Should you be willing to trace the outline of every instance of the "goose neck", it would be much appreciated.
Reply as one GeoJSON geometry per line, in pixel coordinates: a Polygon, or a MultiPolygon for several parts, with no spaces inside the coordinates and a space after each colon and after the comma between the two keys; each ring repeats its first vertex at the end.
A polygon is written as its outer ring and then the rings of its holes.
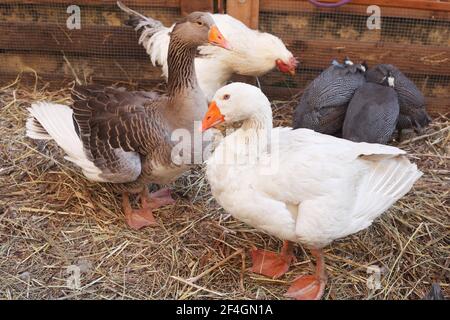
{"type": "Polygon", "coordinates": [[[243,123],[241,129],[244,130],[253,130],[263,132],[269,132],[271,131],[273,127],[272,122],[272,111],[270,107],[266,107],[268,108],[263,108],[256,112],[249,118],[243,121],[243,123]]]}
{"type": "Polygon", "coordinates": [[[181,92],[194,89],[198,86],[195,70],[194,60],[196,55],[197,47],[188,44],[179,39],[176,35],[172,34],[169,45],[168,56],[168,92],[171,97],[175,96],[181,92]]]}

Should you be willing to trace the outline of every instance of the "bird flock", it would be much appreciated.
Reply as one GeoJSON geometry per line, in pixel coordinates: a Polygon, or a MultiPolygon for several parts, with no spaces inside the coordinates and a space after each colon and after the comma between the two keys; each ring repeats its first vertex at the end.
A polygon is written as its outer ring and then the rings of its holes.
{"type": "Polygon", "coordinates": [[[167,86],[166,92],[136,91],[93,84],[73,87],[72,105],[57,104],[47,101],[36,101],[30,105],[25,134],[32,139],[53,140],[65,151],[67,160],[78,166],[89,180],[101,182],[122,195],[122,206],[128,226],[137,230],[149,226],[157,227],[159,223],[152,211],[162,206],[177,204],[167,187],[150,194],[148,184],[165,185],[176,179],[200,160],[206,167],[206,176],[215,200],[233,217],[283,241],[280,253],[251,248],[252,271],[274,279],[284,276],[294,260],[294,244],[300,244],[310,249],[316,260],[316,273],[296,278],[286,291],[286,296],[300,300],[321,298],[325,292],[327,277],[323,248],[335,240],[363,230],[409,191],[422,174],[401,149],[387,145],[396,130],[411,129],[420,130],[430,122],[423,96],[414,84],[393,65],[381,64],[370,68],[364,63],[356,64],[346,57],[342,63],[335,61],[305,88],[296,108],[292,127],[273,127],[271,103],[260,88],[241,82],[229,83],[232,74],[260,76],[274,69],[287,74],[295,74],[298,62],[280,39],[270,34],[251,29],[229,15],[194,12],[168,27],[117,2],[118,6],[129,15],[127,23],[139,33],[139,41],[150,57],[151,63],[161,67],[167,86]],[[200,140],[188,143],[173,138],[180,131],[186,137],[200,136],[200,140]],[[221,125],[239,127],[223,136],[216,128],[221,125]],[[140,200],[140,208],[133,208],[129,200],[135,194],[140,200]]]}

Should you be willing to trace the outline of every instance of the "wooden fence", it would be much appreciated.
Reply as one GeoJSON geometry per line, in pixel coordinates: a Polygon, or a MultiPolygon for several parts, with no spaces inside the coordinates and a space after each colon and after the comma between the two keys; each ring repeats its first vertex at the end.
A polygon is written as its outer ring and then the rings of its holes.
{"type": "MultiPolygon", "coordinates": [[[[450,2],[425,0],[353,0],[350,4],[337,8],[318,8],[304,0],[121,0],[126,4],[135,9],[156,18],[169,25],[182,14],[195,10],[205,10],[213,12],[225,11],[251,26],[279,35],[301,62],[299,73],[293,78],[273,72],[261,79],[265,92],[274,97],[285,98],[298,92],[335,58],[341,59],[348,55],[355,61],[365,60],[370,65],[383,62],[395,64],[412,78],[425,93],[431,114],[448,114],[450,110],[450,2]],[[369,5],[379,5],[382,10],[382,17],[388,25],[381,30],[371,31],[364,27],[369,5]]],[[[0,0],[0,81],[8,81],[20,74],[36,74],[45,79],[51,80],[76,77],[86,81],[117,81],[134,82],[151,85],[161,82],[160,70],[151,66],[144,49],[137,44],[137,37],[132,29],[122,25],[125,16],[116,6],[116,0],[0,0]],[[66,8],[74,3],[82,8],[82,30],[67,30],[65,23],[68,16],[66,8]]],[[[336,2],[332,0],[322,0],[322,2],[336,2]]]]}

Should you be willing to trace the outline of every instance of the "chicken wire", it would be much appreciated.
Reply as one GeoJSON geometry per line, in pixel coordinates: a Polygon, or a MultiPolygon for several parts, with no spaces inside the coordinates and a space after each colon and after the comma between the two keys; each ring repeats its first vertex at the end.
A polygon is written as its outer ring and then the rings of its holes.
{"type": "Polygon", "coordinates": [[[354,7],[347,5],[332,9],[318,8],[305,1],[292,1],[282,3],[273,2],[268,9],[261,6],[259,18],[259,28],[263,31],[272,33],[283,39],[288,44],[288,48],[298,56],[301,63],[298,74],[295,78],[287,79],[280,74],[272,73],[262,81],[263,85],[285,86],[291,88],[303,88],[335,59],[342,60],[347,56],[356,63],[367,61],[370,66],[381,63],[391,63],[397,66],[414,81],[426,96],[450,96],[450,74],[441,70],[448,70],[448,64],[450,60],[450,22],[446,13],[431,19],[421,17],[414,17],[415,10],[380,6],[380,29],[368,29],[368,19],[371,15],[366,10],[369,6],[360,6],[360,11],[355,13],[354,7]],[[399,58],[395,53],[399,51],[399,45],[407,52],[399,58]],[[371,52],[372,48],[382,47],[384,51],[371,52]],[[321,50],[314,50],[317,43],[322,43],[321,50]],[[415,48],[420,48],[420,52],[416,52],[415,48]],[[398,51],[391,51],[393,46],[398,51]]]}
{"type": "MultiPolygon", "coordinates": [[[[56,77],[62,77],[71,79],[76,78],[82,82],[94,79],[104,79],[130,81],[141,79],[160,80],[160,71],[152,66],[143,48],[137,44],[138,37],[132,28],[124,25],[128,15],[119,9],[114,0],[103,1],[82,1],[76,5],[79,9],[81,20],[80,29],[70,29],[66,26],[68,20],[74,11],[70,6],[78,1],[59,0],[55,1],[34,1],[30,3],[13,3],[9,1],[4,3],[0,0],[0,22],[2,32],[14,33],[14,38],[0,40],[0,58],[3,62],[0,66],[0,80],[16,76],[15,72],[36,73],[44,79],[56,77]],[[31,48],[26,44],[32,44],[31,48]]],[[[164,8],[160,5],[165,1],[141,1],[125,0],[126,5],[156,19],[169,26],[181,16],[179,5],[174,1],[166,1],[170,5],[164,8]]]]}
{"type": "MultiPolygon", "coordinates": [[[[264,5],[267,1],[260,1],[259,29],[272,33],[284,40],[288,47],[302,62],[296,77],[290,77],[275,71],[260,79],[262,86],[289,88],[295,93],[305,86],[330,64],[332,59],[343,59],[346,55],[356,62],[367,60],[379,63],[394,63],[414,81],[426,96],[449,96],[450,74],[427,72],[423,67],[423,61],[418,61],[417,55],[406,55],[399,59],[389,53],[389,44],[402,44],[411,51],[416,46],[422,47],[423,59],[429,59],[429,65],[448,65],[450,40],[450,22],[444,18],[427,19],[423,18],[405,18],[409,9],[396,9],[400,17],[382,15],[385,7],[381,6],[381,30],[368,30],[367,25],[368,14],[355,14],[349,5],[334,9],[315,8],[306,1],[272,2],[269,9],[264,5]],[[360,44],[358,48],[371,48],[376,44],[382,43],[388,54],[375,58],[369,50],[346,50],[341,42],[360,44]],[[314,42],[328,41],[321,50],[314,51],[314,42]],[[339,52],[326,49],[326,45],[333,47],[343,47],[339,52]],[[420,72],[416,72],[416,65],[422,65],[420,72]]],[[[97,79],[108,79],[116,81],[144,81],[161,82],[160,70],[151,66],[144,49],[137,44],[138,38],[130,28],[123,26],[127,16],[116,6],[115,1],[80,1],[81,30],[69,30],[66,25],[69,14],[67,10],[72,1],[62,0],[25,2],[8,0],[0,3],[0,23],[5,34],[14,33],[13,37],[0,37],[0,79],[14,76],[19,72],[35,73],[44,78],[58,77],[75,78],[82,82],[97,79]]],[[[161,21],[168,26],[182,15],[177,1],[129,1],[122,1],[131,8],[161,21]],[[168,4],[163,8],[162,3],[168,4]]]]}

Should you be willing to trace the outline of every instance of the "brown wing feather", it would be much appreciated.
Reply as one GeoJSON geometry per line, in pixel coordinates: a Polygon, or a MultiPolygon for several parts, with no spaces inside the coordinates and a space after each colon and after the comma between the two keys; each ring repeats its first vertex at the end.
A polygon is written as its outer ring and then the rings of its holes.
{"type": "Polygon", "coordinates": [[[131,92],[118,88],[112,88],[95,85],[79,86],[74,88],[72,95],[73,101],[74,121],[77,125],[79,134],[88,157],[102,172],[103,176],[111,182],[128,182],[133,181],[141,174],[141,159],[150,155],[168,136],[164,129],[159,107],[164,98],[153,92],[131,92]]]}

